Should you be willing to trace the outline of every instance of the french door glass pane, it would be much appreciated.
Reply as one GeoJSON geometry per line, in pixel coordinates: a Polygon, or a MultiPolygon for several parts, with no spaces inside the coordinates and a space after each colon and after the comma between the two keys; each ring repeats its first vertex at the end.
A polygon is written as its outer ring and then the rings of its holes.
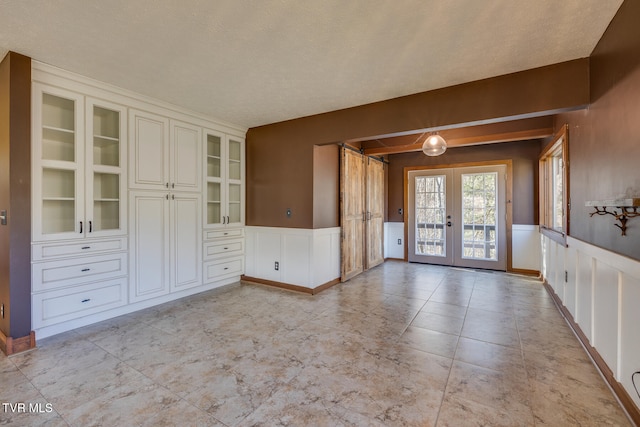
{"type": "Polygon", "coordinates": [[[498,221],[496,208],[498,195],[497,188],[497,172],[488,173],[462,174],[462,218],[463,222],[462,245],[462,258],[485,260],[498,260],[497,243],[497,225],[498,221]]]}
{"type": "Polygon", "coordinates": [[[445,242],[446,232],[445,220],[446,214],[446,200],[445,185],[446,187],[445,175],[441,176],[422,176],[416,177],[415,184],[416,217],[415,244],[415,253],[418,255],[441,256],[446,256],[446,246],[445,242]]]}

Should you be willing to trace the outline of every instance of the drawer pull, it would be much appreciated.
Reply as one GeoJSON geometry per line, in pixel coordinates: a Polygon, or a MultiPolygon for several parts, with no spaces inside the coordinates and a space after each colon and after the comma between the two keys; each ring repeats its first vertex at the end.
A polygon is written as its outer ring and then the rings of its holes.
{"type": "Polygon", "coordinates": [[[228,250],[228,247],[224,247],[224,250],[228,250]]]}
{"type": "Polygon", "coordinates": [[[90,268],[85,268],[80,271],[82,272],[86,272],[90,271],[90,268]]]}
{"type": "Polygon", "coordinates": [[[92,248],[89,246],[85,246],[80,249],[85,250],[92,248]]]}
{"type": "Polygon", "coordinates": [[[228,270],[229,268],[228,267],[224,267],[224,270],[228,270]]]}
{"type": "Polygon", "coordinates": [[[85,299],[84,299],[80,302],[85,303],[90,302],[91,299],[89,298],[85,299]]]}

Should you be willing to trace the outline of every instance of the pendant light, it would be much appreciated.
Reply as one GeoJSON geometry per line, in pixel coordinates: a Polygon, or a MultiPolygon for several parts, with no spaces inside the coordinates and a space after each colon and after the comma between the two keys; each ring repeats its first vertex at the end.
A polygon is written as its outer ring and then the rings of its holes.
{"type": "Polygon", "coordinates": [[[438,134],[432,134],[423,142],[422,150],[426,156],[437,156],[441,155],[446,151],[447,147],[446,142],[443,137],[438,134]]]}

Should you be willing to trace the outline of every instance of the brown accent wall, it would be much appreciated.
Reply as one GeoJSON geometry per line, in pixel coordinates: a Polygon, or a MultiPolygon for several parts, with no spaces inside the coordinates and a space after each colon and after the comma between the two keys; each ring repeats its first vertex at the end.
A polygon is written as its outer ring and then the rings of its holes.
{"type": "Polygon", "coordinates": [[[335,227],[339,226],[339,146],[335,144],[320,146],[314,146],[313,183],[313,229],[335,227]]]}
{"type": "Polygon", "coordinates": [[[31,218],[31,186],[30,127],[31,105],[31,59],[10,51],[0,64],[0,210],[8,210],[8,225],[0,225],[0,303],[4,305],[4,318],[0,317],[0,331],[7,337],[19,338],[29,336],[31,327],[31,268],[30,264],[31,218]]]}
{"type": "Polygon", "coordinates": [[[537,173],[538,157],[541,149],[540,140],[452,148],[447,150],[443,155],[436,157],[428,157],[421,152],[392,155],[389,159],[389,195],[388,222],[403,222],[403,216],[397,212],[404,204],[404,168],[410,166],[427,166],[444,165],[497,160],[513,160],[513,224],[538,224],[537,199],[537,173]]]}
{"type": "Polygon", "coordinates": [[[588,104],[588,59],[581,59],[549,66],[351,108],[249,129],[247,136],[247,225],[304,228],[314,228],[313,164],[314,146],[399,132],[489,121],[499,121],[505,118],[526,117],[576,109],[588,104]],[[287,208],[292,208],[292,218],[288,219],[285,214],[287,208]]]}
{"type": "Polygon", "coordinates": [[[640,28],[638,24],[640,17],[640,1],[625,1],[591,55],[591,104],[588,110],[559,115],[556,122],[556,127],[569,123],[571,204],[570,219],[571,227],[570,232],[571,236],[603,248],[640,260],[640,217],[628,220],[627,236],[622,236],[612,216],[589,217],[591,209],[584,206],[586,201],[606,199],[621,196],[640,196],[640,28]]]}

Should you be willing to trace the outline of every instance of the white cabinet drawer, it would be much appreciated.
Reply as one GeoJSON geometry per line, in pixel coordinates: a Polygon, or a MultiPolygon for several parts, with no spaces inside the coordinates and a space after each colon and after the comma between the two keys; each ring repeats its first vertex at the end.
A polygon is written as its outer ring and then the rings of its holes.
{"type": "Polygon", "coordinates": [[[35,329],[118,307],[127,304],[127,278],[116,279],[42,293],[33,295],[33,325],[35,329]]]}
{"type": "Polygon", "coordinates": [[[220,258],[228,256],[237,255],[242,255],[244,252],[244,240],[233,240],[221,242],[217,241],[211,242],[206,242],[204,245],[204,260],[220,258]]]}
{"type": "Polygon", "coordinates": [[[233,229],[211,230],[205,230],[204,235],[204,240],[224,239],[229,238],[244,237],[244,228],[239,228],[237,229],[233,229]]]}
{"type": "Polygon", "coordinates": [[[127,237],[122,238],[66,243],[46,243],[34,244],[32,247],[32,257],[33,261],[37,261],[61,258],[65,257],[89,255],[100,252],[122,251],[127,249],[127,237]]]}
{"type": "Polygon", "coordinates": [[[244,258],[237,258],[230,260],[204,263],[204,282],[207,283],[226,278],[242,275],[244,271],[244,258]]]}
{"type": "Polygon", "coordinates": [[[33,292],[45,291],[68,286],[120,276],[127,275],[127,256],[126,252],[112,254],[88,257],[82,257],[58,261],[35,263],[32,266],[32,288],[33,292]]]}

